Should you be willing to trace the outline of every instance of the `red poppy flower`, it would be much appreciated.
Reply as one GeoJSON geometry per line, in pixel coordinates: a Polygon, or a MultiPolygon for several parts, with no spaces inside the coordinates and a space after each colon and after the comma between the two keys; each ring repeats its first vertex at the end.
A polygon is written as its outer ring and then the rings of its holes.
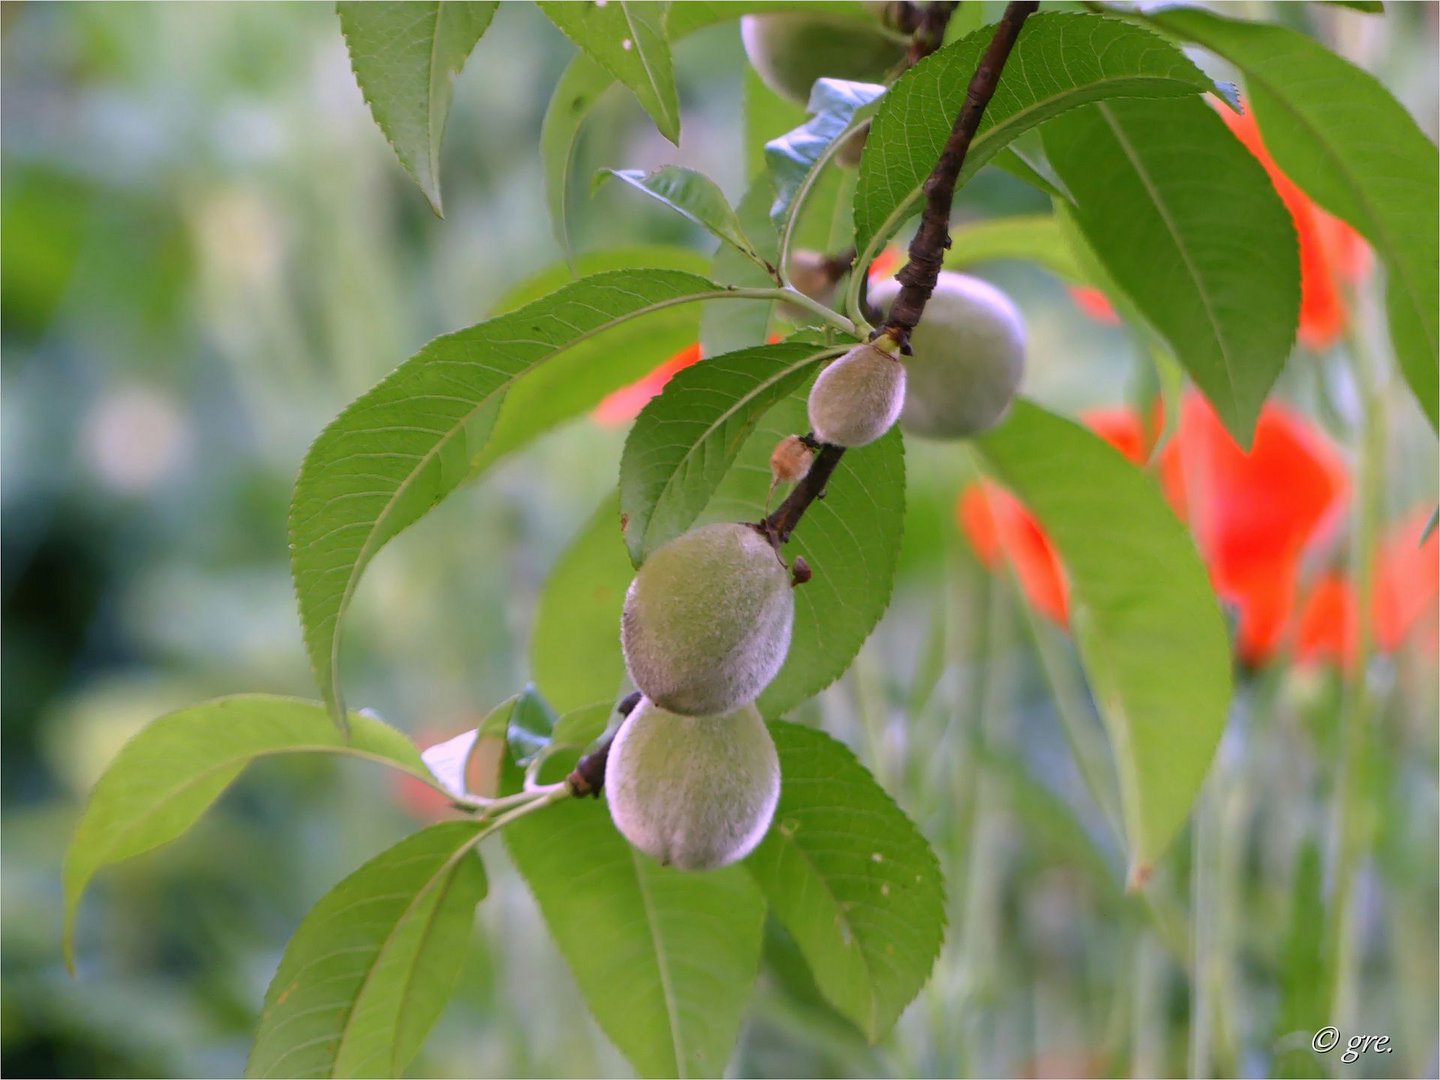
{"type": "Polygon", "coordinates": [[[687,347],[659,365],[640,379],[611,393],[598,404],[591,414],[596,423],[606,426],[620,426],[633,420],[650,400],[657,396],[675,374],[701,360],[701,346],[697,343],[687,347]]]}
{"type": "Polygon", "coordinates": [[[1082,414],[1081,420],[1094,432],[1117,449],[1132,463],[1144,464],[1150,449],[1151,439],[1141,418],[1131,409],[1124,407],[1094,409],[1082,414]]]}
{"type": "MultiPolygon", "coordinates": [[[[1284,407],[1271,404],[1262,412],[1251,451],[1241,450],[1202,395],[1190,393],[1182,404],[1179,428],[1157,462],[1161,483],[1180,516],[1188,518],[1218,593],[1239,611],[1237,651],[1245,661],[1259,664],[1274,655],[1293,626],[1300,566],[1305,553],[1330,535],[1343,512],[1348,485],[1347,469],[1339,452],[1320,431],[1284,407]]],[[[964,493],[959,509],[960,521],[984,563],[994,568],[1004,556],[1011,560],[1030,603],[1062,623],[1067,613],[1065,580],[1058,555],[1034,518],[1013,496],[985,483],[964,493]]],[[[1085,422],[1136,464],[1144,462],[1154,439],[1141,418],[1129,409],[1107,409],[1088,413],[1085,422]]],[[[1327,606],[1312,613],[1307,648],[1319,650],[1324,611],[1333,611],[1337,602],[1333,590],[1315,600],[1327,606]]]]}
{"type": "Polygon", "coordinates": [[[1429,518],[1427,510],[1421,507],[1391,530],[1379,547],[1375,572],[1373,614],[1376,643],[1381,650],[1395,651],[1418,624],[1428,620],[1432,625],[1437,619],[1437,597],[1440,593],[1440,531],[1432,532],[1423,545],[1419,541],[1429,518]]]}
{"type": "Polygon", "coordinates": [[[1252,111],[1248,109],[1239,116],[1226,107],[1218,110],[1233,133],[1263,165],[1293,219],[1299,241],[1302,293],[1299,339],[1307,347],[1318,350],[1331,346],[1343,333],[1349,320],[1343,285],[1361,280],[1369,266],[1369,252],[1363,239],[1352,227],[1318,207],[1276,164],[1264,144],[1252,111]]]}
{"type": "Polygon", "coordinates": [[[1095,321],[1106,325],[1117,325],[1122,321],[1107,296],[1102,290],[1089,286],[1069,286],[1068,290],[1072,299],[1083,313],[1095,321]]]}
{"type": "Polygon", "coordinates": [[[1036,519],[1013,494],[993,483],[982,481],[964,490],[957,506],[957,517],[982,563],[993,570],[1008,558],[1030,605],[1063,626],[1068,620],[1068,586],[1058,554],[1036,519]]]}
{"type": "Polygon", "coordinates": [[[867,278],[870,283],[895,275],[906,260],[904,254],[899,248],[891,246],[882,249],[871,263],[867,271],[867,278]]]}
{"type": "MultiPolygon", "coordinates": [[[[1013,494],[994,484],[983,480],[964,491],[957,505],[957,518],[982,563],[993,570],[1008,558],[1031,605],[1063,626],[1068,620],[1068,585],[1058,553],[1036,519],[1013,494]]],[[[1148,449],[1148,438],[1139,416],[1126,408],[1094,410],[1082,417],[1089,427],[1136,463],[1143,462],[1148,449]]]]}
{"type": "Polygon", "coordinates": [[[1339,451],[1322,432],[1280,404],[1268,404],[1261,413],[1251,450],[1246,452],[1234,441],[1204,397],[1194,391],[1185,397],[1178,431],[1162,455],[1162,480],[1172,501],[1188,518],[1219,595],[1239,609],[1238,651],[1250,663],[1264,662],[1278,649],[1295,603],[1295,591],[1301,557],[1309,546],[1327,537],[1343,515],[1349,475],[1339,451]]]}
{"type": "MultiPolygon", "coordinates": [[[[1429,516],[1423,507],[1390,529],[1376,553],[1371,614],[1375,648],[1381,652],[1396,652],[1421,623],[1428,621],[1433,629],[1437,619],[1437,598],[1440,594],[1440,563],[1437,559],[1437,536],[1433,533],[1422,546],[1419,541],[1429,516]]],[[[1295,631],[1295,656],[1302,663],[1348,666],[1355,661],[1357,644],[1357,603],[1354,585],[1340,573],[1329,573],[1315,584],[1298,614],[1295,631]]]]}
{"type": "Polygon", "coordinates": [[[1330,664],[1345,667],[1353,662],[1357,646],[1356,601],[1354,589],[1350,582],[1338,573],[1328,573],[1315,584],[1298,614],[1294,645],[1294,656],[1301,665],[1330,664]]]}

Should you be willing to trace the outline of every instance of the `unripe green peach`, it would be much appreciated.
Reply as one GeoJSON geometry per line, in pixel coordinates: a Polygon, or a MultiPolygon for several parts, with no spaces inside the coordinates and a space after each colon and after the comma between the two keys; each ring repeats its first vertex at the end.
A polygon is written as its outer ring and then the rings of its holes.
{"type": "Polygon", "coordinates": [[[829,365],[816,380],[809,395],[808,412],[813,434],[819,441],[845,447],[863,446],[883,436],[898,419],[906,398],[906,371],[887,336],[873,342],[860,344],[829,365]]]}
{"type": "MultiPolygon", "coordinates": [[[[912,355],[905,359],[909,387],[900,421],[906,432],[938,439],[964,438],[982,432],[998,422],[1014,398],[1024,373],[1025,329],[1022,313],[1005,293],[987,282],[965,274],[947,271],[940,273],[936,288],[910,341],[912,355]]],[[[884,311],[899,293],[899,283],[891,279],[871,287],[868,298],[884,311]]]]}
{"type": "Polygon", "coordinates": [[[769,542],[748,524],[715,524],[692,530],[656,550],[642,566],[630,585],[622,615],[621,641],[630,678],[643,694],[665,709],[688,716],[708,716],[729,712],[754,701],[780,670],[788,652],[794,616],[790,576],[769,542]]]}
{"type": "Polygon", "coordinates": [[[741,34],[747,56],[764,83],[779,94],[802,105],[807,104],[815,81],[823,77],[873,83],[883,82],[890,69],[904,57],[906,46],[884,32],[878,24],[850,18],[796,12],[746,16],[741,19],[741,34]]]}
{"type": "Polygon", "coordinates": [[[757,709],[751,704],[725,716],[691,717],[670,713],[644,698],[619,729],[608,755],[604,788],[613,822],[630,843],[663,863],[687,870],[714,869],[748,856],[768,830],[780,793],[780,769],[775,745],[757,709]]]}

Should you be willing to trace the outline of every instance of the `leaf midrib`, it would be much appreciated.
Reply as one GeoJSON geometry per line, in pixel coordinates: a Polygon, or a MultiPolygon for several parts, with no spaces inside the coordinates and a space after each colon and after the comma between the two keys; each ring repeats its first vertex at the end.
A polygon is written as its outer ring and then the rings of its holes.
{"type": "Polygon", "coordinates": [[[833,889],[828,878],[808,851],[792,837],[776,829],[776,832],[810,870],[834,908],[836,915],[836,923],[843,926],[855,943],[855,951],[865,972],[867,983],[866,989],[870,1018],[866,1031],[867,1036],[873,1035],[878,1023],[879,999],[873,988],[876,974],[862,945],[860,935],[848,917],[845,908],[833,889]]]}
{"type": "Polygon", "coordinates": [[[673,1052],[675,1056],[676,1076],[683,1077],[687,1075],[684,1042],[679,1023],[678,1006],[671,981],[667,957],[660,938],[653,901],[645,881],[640,858],[635,849],[627,844],[627,851],[630,856],[639,893],[645,910],[646,920],[656,958],[656,966],[665,1003],[673,1052]]]}
{"type": "Polygon", "coordinates": [[[620,8],[638,59],[649,83],[657,105],[665,116],[668,125],[678,128],[678,118],[672,114],[670,104],[661,93],[651,68],[651,63],[647,56],[647,51],[640,41],[640,36],[636,30],[629,9],[629,0],[620,0],[620,8]]]}
{"type": "MultiPolygon", "coordinates": [[[[1109,82],[1121,84],[1137,84],[1153,82],[1166,83],[1176,82],[1194,85],[1173,76],[1149,75],[1128,75],[1123,77],[1097,80],[1038,101],[1012,114],[976,136],[967,157],[966,165],[970,166],[995,136],[1008,130],[1017,122],[1053,103],[1063,101],[1066,96],[1109,82]]],[[[913,186],[911,190],[882,221],[874,231],[866,249],[867,261],[873,258],[875,252],[910,214],[911,208],[923,195],[923,186],[913,186]]],[[[1070,108],[1082,107],[1096,102],[1078,102],[1070,108]]],[[[1194,93],[1201,93],[1203,88],[1196,86],[1194,93]]]]}
{"type": "Polygon", "coordinates": [[[437,0],[434,4],[434,16],[427,69],[427,83],[428,97],[426,113],[426,132],[428,169],[431,183],[435,186],[438,203],[439,148],[436,130],[437,125],[436,110],[438,99],[436,70],[437,66],[441,24],[443,19],[443,3],[437,0]]]}
{"type": "Polygon", "coordinates": [[[1096,103],[1097,111],[1111,131],[1149,196],[1174,244],[1194,285],[1220,351],[1225,368],[1227,385],[1233,415],[1238,415],[1242,409],[1236,391],[1236,374],[1230,346],[1215,312],[1209,291],[1169,210],[1130,141],[1115,119],[1107,102],[1096,103]]]}
{"type": "MultiPolygon", "coordinates": [[[[477,825],[473,836],[466,839],[425,882],[391,926],[375,955],[367,967],[366,972],[346,1011],[346,1017],[339,1034],[329,1074],[333,1078],[339,1075],[336,1068],[358,1010],[357,1006],[366,993],[375,974],[397,939],[400,927],[409,919],[420,903],[441,878],[448,876],[448,880],[443,883],[416,950],[417,959],[423,949],[423,943],[433,929],[435,920],[455,879],[460,859],[467,855],[485,834],[485,830],[477,825]]],[[[402,1010],[397,1009],[391,1046],[391,1062],[397,1075],[402,1064],[394,1059],[402,1010]]],[[[406,991],[413,980],[414,968],[407,977],[406,991]]]]}

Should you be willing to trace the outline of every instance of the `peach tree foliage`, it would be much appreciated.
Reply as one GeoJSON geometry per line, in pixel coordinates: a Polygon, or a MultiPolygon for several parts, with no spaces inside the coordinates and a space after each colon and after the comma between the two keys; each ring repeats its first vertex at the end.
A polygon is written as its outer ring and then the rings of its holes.
{"type": "MultiPolygon", "coordinates": [[[[824,998],[872,1041],[883,1038],[928,978],[946,931],[940,866],[920,832],[845,745],[785,716],[841,676],[888,606],[905,512],[905,470],[894,355],[920,327],[935,272],[994,257],[1024,258],[1103,289],[1159,353],[1173,356],[1243,444],[1292,346],[1301,296],[1295,232],[1272,184],[1215,111],[1239,107],[1232,87],[1214,85],[1182,50],[1198,45],[1236,66],[1276,159],[1313,198],[1364,234],[1387,269],[1390,327],[1400,367],[1433,425],[1436,417],[1436,150],[1376,80],[1293,29],[1188,10],[1130,16],[1039,12],[1012,3],[998,27],[956,17],[943,41],[952,4],[883,6],[848,3],[539,3],[576,49],[537,134],[553,227],[568,261],[521,288],[494,318],[435,339],[342,412],[316,439],[299,472],[290,517],[294,582],[320,702],[248,694],[211,701],[157,719],[124,748],[97,785],[65,861],[66,954],[82,894],[100,869],[178,838],[252,761],[273,754],[326,751],[379,761],[443,791],[464,819],[423,829],[367,862],[318,901],[292,937],[259,1015],[251,1075],[399,1075],[444,1007],[487,887],[478,845],[500,832],[600,1026],[642,1075],[721,1075],[732,1052],[759,968],[767,916],[789,931],[824,998]],[[473,732],[424,752],[374,716],[346,711],[338,656],[347,609],[374,554],[453,491],[698,338],[706,359],[676,376],[636,419],[618,467],[617,486],[557,565],[538,603],[530,686],[496,708],[473,732]],[[598,795],[626,669],[619,642],[620,600],[631,577],[658,550],[703,522],[754,521],[764,513],[771,453],[789,437],[794,489],[762,526],[796,580],[787,654],[748,710],[781,777],[771,825],[743,861],[698,873],[662,864],[627,843],[598,795]],[[674,142],[683,120],[670,46],[702,26],[799,8],[838,35],[876,35],[885,76],[837,69],[813,85],[805,119],[768,90],[747,95],[748,190],[737,204],[693,169],[606,170],[606,177],[707,229],[720,243],[711,260],[680,250],[568,251],[574,148],[590,108],[618,82],[674,142]],[[997,222],[947,240],[948,197],[987,164],[1009,171],[1053,199],[1054,216],[997,222]],[[885,418],[865,417],[863,438],[795,443],[855,396],[828,390],[864,367],[888,377],[885,418]],[[866,268],[925,210],[886,325],[865,297],[866,268]],[[1007,32],[987,99],[968,100],[1007,32]],[[850,249],[849,258],[798,260],[801,245],[850,249]],[[465,786],[471,759],[493,763],[478,788],[465,786]],[[1384,167],[1357,167],[1378,146],[1384,167]]],[[[1210,583],[1184,528],[1136,465],[1073,421],[1023,399],[969,443],[983,469],[1023,497],[1055,542],[1070,577],[1076,642],[1111,744],[1133,884],[1142,884],[1188,816],[1224,724],[1231,691],[1230,645],[1210,583]]],[[[491,22],[495,3],[341,3],[338,11],[356,77],[379,128],[438,214],[441,141],[454,79],[491,22]]],[[[654,828],[674,824],[627,772],[627,797],[654,828]]],[[[680,801],[703,808],[703,781],[680,801]]]]}

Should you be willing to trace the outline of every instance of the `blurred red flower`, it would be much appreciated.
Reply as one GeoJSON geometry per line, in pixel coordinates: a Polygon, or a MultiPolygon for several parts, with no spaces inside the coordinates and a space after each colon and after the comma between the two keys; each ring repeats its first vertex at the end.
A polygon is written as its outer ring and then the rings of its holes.
{"type": "Polygon", "coordinates": [[[1352,227],[1321,209],[1278,167],[1265,145],[1252,111],[1247,107],[1242,115],[1223,107],[1218,110],[1233,133],[1262,164],[1293,219],[1299,242],[1302,289],[1299,340],[1305,347],[1318,350],[1331,346],[1344,332],[1349,321],[1343,286],[1361,280],[1369,267],[1369,251],[1363,239],[1352,227]]]}
{"type": "Polygon", "coordinates": [[[1353,662],[1357,646],[1355,610],[1356,603],[1354,588],[1340,573],[1332,572],[1326,574],[1315,583],[1300,609],[1295,629],[1294,654],[1297,661],[1304,665],[1328,664],[1343,667],[1353,662]]]}
{"type": "Polygon", "coordinates": [[[1117,325],[1122,321],[1107,296],[1102,290],[1091,286],[1069,286],[1068,290],[1072,299],[1080,310],[1094,321],[1109,325],[1117,325]]]}
{"type": "MultiPolygon", "coordinates": [[[[634,420],[649,401],[660,393],[677,372],[698,362],[703,357],[699,343],[694,343],[677,353],[637,380],[610,393],[591,412],[592,420],[603,426],[621,426],[634,420]]],[[[868,269],[868,277],[872,281],[891,275],[904,263],[904,255],[898,248],[888,247],[881,250],[868,269]]],[[[771,343],[781,340],[777,335],[768,339],[771,343]]]]}
{"type": "Polygon", "coordinates": [[[1131,462],[1138,465],[1144,463],[1150,451],[1152,438],[1141,419],[1133,410],[1125,407],[1111,407],[1091,410],[1081,415],[1082,422],[1098,435],[1117,449],[1131,462]]]}
{"type": "Polygon", "coordinates": [[[892,276],[897,273],[905,261],[905,255],[899,247],[889,246],[880,251],[867,269],[867,278],[870,283],[892,276]]]}
{"type": "MultiPolygon", "coordinates": [[[[1440,550],[1433,532],[1422,546],[1419,541],[1428,520],[1428,512],[1422,507],[1391,528],[1382,540],[1375,559],[1371,619],[1374,646],[1382,652],[1395,652],[1422,624],[1435,634],[1440,596],[1440,550]]],[[[1357,599],[1355,585],[1341,573],[1331,571],[1318,580],[1308,593],[1296,619],[1294,649],[1296,660],[1303,664],[1330,664],[1347,667],[1355,661],[1357,646],[1357,599]]]]}
{"type": "MultiPolygon", "coordinates": [[[[1245,452],[1231,437],[1203,397],[1194,392],[1185,398],[1176,432],[1154,464],[1161,485],[1182,519],[1188,520],[1217,591],[1238,615],[1236,650],[1241,660],[1253,666],[1268,662],[1289,646],[1299,662],[1345,664],[1354,658],[1357,637],[1354,586],[1343,574],[1326,573],[1302,592],[1302,572],[1308,557],[1331,541],[1343,515],[1349,488],[1348,470],[1339,449],[1316,426],[1282,405],[1270,404],[1262,413],[1251,450],[1245,452]]],[[[1068,616],[1068,585],[1059,555],[1034,516],[1010,492],[983,480],[961,493],[956,516],[982,562],[992,568],[1009,561],[1031,606],[1063,625],[1068,616]]],[[[1377,551],[1372,619],[1376,648],[1392,652],[1423,623],[1436,625],[1440,578],[1436,535],[1418,544],[1429,514],[1422,507],[1388,532],[1377,551]]],[[[1132,461],[1143,465],[1153,443],[1153,434],[1134,411],[1116,407],[1086,414],[1085,422],[1132,461]]]]}
{"type": "Polygon", "coordinates": [[[1419,626],[1427,624],[1433,630],[1438,619],[1437,600],[1440,596],[1440,531],[1432,532],[1422,546],[1420,539],[1429,520],[1429,509],[1420,506],[1389,531],[1379,547],[1375,569],[1373,613],[1376,642],[1382,650],[1393,651],[1419,626]]]}
{"type": "MultiPolygon", "coordinates": [[[[1016,497],[998,485],[982,480],[963,491],[957,506],[957,517],[982,563],[993,570],[1008,558],[1029,601],[1034,608],[1062,625],[1068,621],[1068,585],[1059,556],[1040,524],[1016,497]]],[[[1147,449],[1147,437],[1140,418],[1127,409],[1117,408],[1091,411],[1081,419],[1134,463],[1142,463],[1147,449]]]]}
{"type": "MultiPolygon", "coordinates": [[[[1349,319],[1343,286],[1362,280],[1370,266],[1369,250],[1362,236],[1343,221],[1323,210],[1278,167],[1263,141],[1252,112],[1248,109],[1241,115],[1223,107],[1218,110],[1231,131],[1265,168],[1280,198],[1292,216],[1298,239],[1302,293],[1298,333],[1300,343],[1313,350],[1327,349],[1343,335],[1349,319]]],[[[1113,324],[1121,321],[1104,292],[1089,286],[1074,286],[1068,290],[1080,310],[1099,323],[1113,324]]]]}
{"type": "Polygon", "coordinates": [[[591,415],[596,422],[604,426],[621,426],[633,420],[650,400],[658,395],[676,373],[701,360],[701,346],[696,343],[685,348],[653,369],[639,380],[613,391],[596,406],[591,415]]]}
{"type": "Polygon", "coordinates": [[[1189,522],[1218,594],[1236,608],[1239,616],[1237,650],[1244,661],[1258,664],[1273,654],[1281,643],[1292,610],[1302,557],[1310,546],[1328,539],[1343,515],[1348,488],[1348,471],[1340,452],[1320,430],[1282,405],[1268,404],[1261,413],[1251,450],[1245,451],[1232,438],[1206,399],[1193,391],[1184,398],[1178,430],[1161,455],[1161,477],[1172,503],[1189,522]]]}
{"type": "Polygon", "coordinates": [[[1068,586],[1058,554],[1037,521],[1014,495],[989,481],[981,481],[964,490],[957,506],[957,517],[982,563],[993,570],[1007,559],[1014,569],[1023,591],[1033,607],[1062,625],[1068,621],[1068,586]]]}
{"type": "MultiPolygon", "coordinates": [[[[422,822],[432,822],[444,820],[456,812],[449,797],[440,791],[416,777],[399,772],[390,772],[392,792],[400,807],[413,818],[422,822]]],[[[460,732],[445,733],[437,729],[428,728],[418,733],[416,740],[420,747],[429,747],[445,741],[460,732]]]]}

